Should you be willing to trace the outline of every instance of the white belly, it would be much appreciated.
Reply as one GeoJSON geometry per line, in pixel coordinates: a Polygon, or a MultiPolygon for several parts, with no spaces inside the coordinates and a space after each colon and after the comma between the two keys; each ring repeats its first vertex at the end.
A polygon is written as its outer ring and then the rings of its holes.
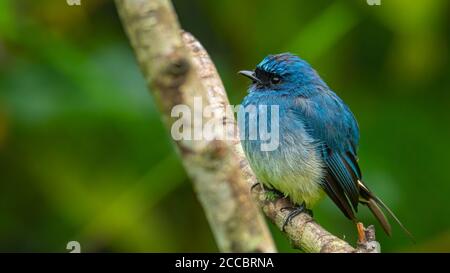
{"type": "Polygon", "coordinates": [[[299,204],[305,202],[308,207],[312,206],[323,197],[323,190],[320,184],[324,175],[324,165],[320,156],[313,145],[308,141],[303,141],[297,138],[289,138],[289,134],[281,136],[282,140],[278,149],[274,151],[266,152],[253,148],[249,149],[248,143],[243,145],[245,150],[251,166],[260,181],[270,188],[274,188],[289,197],[294,203],[299,204]]]}

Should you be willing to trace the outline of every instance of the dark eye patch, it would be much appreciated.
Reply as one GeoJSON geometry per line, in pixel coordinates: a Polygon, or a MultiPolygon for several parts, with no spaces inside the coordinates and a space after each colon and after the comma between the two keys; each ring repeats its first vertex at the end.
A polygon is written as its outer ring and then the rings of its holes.
{"type": "Polygon", "coordinates": [[[277,84],[281,82],[281,79],[279,77],[275,76],[271,78],[271,83],[273,84],[277,84]]]}
{"type": "Polygon", "coordinates": [[[261,82],[266,83],[266,84],[271,83],[275,84],[280,82],[281,80],[281,76],[274,73],[263,70],[259,68],[256,68],[255,70],[255,74],[257,78],[261,80],[261,82]],[[275,78],[275,82],[274,80],[275,78]]]}

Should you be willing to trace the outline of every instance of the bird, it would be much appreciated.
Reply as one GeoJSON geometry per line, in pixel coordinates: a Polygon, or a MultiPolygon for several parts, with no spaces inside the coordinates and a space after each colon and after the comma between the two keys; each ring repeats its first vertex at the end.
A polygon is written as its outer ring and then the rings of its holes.
{"type": "Polygon", "coordinates": [[[238,124],[240,130],[245,132],[241,135],[241,144],[251,168],[264,188],[280,193],[289,198],[295,206],[291,208],[282,228],[284,232],[287,224],[296,216],[303,212],[313,215],[311,208],[327,195],[346,217],[356,223],[358,222],[357,215],[359,205],[366,205],[381,225],[386,234],[391,236],[393,230],[384,212],[391,216],[408,235],[412,237],[410,233],[386,204],[372,192],[363,180],[358,161],[358,148],[360,135],[357,121],[350,109],[324,81],[308,62],[291,53],[267,55],[253,70],[245,70],[237,72],[252,81],[248,89],[248,93],[241,104],[244,110],[253,105],[259,115],[248,115],[238,124]],[[271,150],[262,150],[261,145],[265,138],[260,121],[262,111],[268,117],[267,127],[274,129],[278,125],[278,148],[271,150]],[[260,110],[264,106],[277,106],[277,125],[269,116],[276,114],[268,110],[260,110]],[[249,134],[252,125],[257,129],[258,137],[252,139],[249,134]]]}

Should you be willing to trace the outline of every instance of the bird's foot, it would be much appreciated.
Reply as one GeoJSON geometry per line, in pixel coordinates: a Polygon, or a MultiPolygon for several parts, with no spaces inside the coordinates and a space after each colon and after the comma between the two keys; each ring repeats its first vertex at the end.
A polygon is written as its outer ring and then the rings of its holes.
{"type": "Polygon", "coordinates": [[[306,213],[313,217],[313,213],[312,210],[308,209],[305,202],[303,202],[300,206],[290,207],[284,207],[280,209],[280,211],[289,210],[291,210],[290,211],[283,224],[282,229],[283,233],[285,230],[285,228],[288,223],[292,221],[292,219],[302,213],[306,213]]]}
{"type": "Polygon", "coordinates": [[[264,186],[259,182],[256,183],[252,185],[250,190],[252,191],[254,188],[260,185],[264,188],[264,186]]]}

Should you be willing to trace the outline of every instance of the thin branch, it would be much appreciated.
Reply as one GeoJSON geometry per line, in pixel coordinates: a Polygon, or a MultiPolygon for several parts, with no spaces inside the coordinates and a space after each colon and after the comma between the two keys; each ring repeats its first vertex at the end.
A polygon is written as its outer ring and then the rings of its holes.
{"type": "MultiPolygon", "coordinates": [[[[231,125],[226,131],[226,135],[236,135],[236,123],[233,116],[224,110],[229,103],[224,87],[215,67],[207,53],[198,41],[188,33],[182,33],[170,2],[166,0],[116,0],[117,8],[142,70],[151,90],[157,101],[167,125],[170,129],[174,121],[171,117],[171,109],[178,104],[184,104],[194,110],[194,98],[200,98],[220,113],[210,118],[204,117],[204,124],[212,119],[231,125]]],[[[239,141],[205,140],[180,140],[176,143],[186,169],[191,178],[198,197],[204,209],[220,250],[227,252],[275,252],[275,246],[263,218],[251,198],[251,194],[267,216],[280,228],[287,216],[288,211],[281,211],[282,207],[292,206],[289,200],[281,197],[271,199],[259,185],[253,187],[250,195],[250,187],[257,184],[257,180],[248,164],[239,141]]],[[[291,241],[293,247],[309,252],[379,252],[379,246],[375,239],[373,228],[369,227],[367,241],[359,243],[357,250],[343,240],[331,234],[319,225],[308,215],[303,213],[293,219],[286,229],[286,235],[291,241]]],[[[198,124],[193,123],[188,126],[193,130],[200,129],[198,124]]]]}

